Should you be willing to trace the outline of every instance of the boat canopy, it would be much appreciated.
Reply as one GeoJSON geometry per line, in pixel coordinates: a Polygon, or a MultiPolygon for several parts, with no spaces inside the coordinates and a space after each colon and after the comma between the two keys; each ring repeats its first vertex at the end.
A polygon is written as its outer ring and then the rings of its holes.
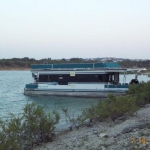
{"type": "Polygon", "coordinates": [[[102,63],[103,62],[99,63],[72,63],[68,64],[70,63],[66,64],[32,64],[31,66],[31,70],[46,70],[61,69],[122,69],[120,65],[118,63],[114,62],[108,62],[102,63]]]}

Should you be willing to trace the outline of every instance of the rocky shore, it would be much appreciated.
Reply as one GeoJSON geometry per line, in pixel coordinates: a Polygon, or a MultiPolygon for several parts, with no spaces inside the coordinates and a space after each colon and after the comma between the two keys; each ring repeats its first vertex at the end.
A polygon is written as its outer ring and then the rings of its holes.
{"type": "Polygon", "coordinates": [[[34,150],[88,150],[135,150],[133,149],[141,150],[145,150],[150,149],[150,105],[146,105],[146,106],[137,111],[133,116],[124,116],[120,117],[113,122],[113,121],[109,120],[106,122],[92,122],[87,124],[83,126],[78,129],[73,129],[72,131],[68,130],[62,131],[58,133],[54,141],[52,142],[46,143],[34,148],[34,150]]]}

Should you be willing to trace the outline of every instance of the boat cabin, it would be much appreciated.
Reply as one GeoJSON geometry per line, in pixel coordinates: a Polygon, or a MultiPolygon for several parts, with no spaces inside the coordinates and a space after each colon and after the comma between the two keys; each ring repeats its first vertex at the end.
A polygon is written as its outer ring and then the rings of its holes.
{"type": "Polygon", "coordinates": [[[36,82],[41,83],[48,83],[50,82],[57,83],[60,85],[68,85],[68,83],[106,83],[110,82],[111,83],[118,84],[119,82],[119,74],[120,72],[124,72],[127,70],[122,68],[121,68],[119,64],[118,63],[110,62],[104,63],[93,63],[67,64],[45,64],[37,65],[35,64],[31,65],[31,69],[32,75],[36,82]]]}

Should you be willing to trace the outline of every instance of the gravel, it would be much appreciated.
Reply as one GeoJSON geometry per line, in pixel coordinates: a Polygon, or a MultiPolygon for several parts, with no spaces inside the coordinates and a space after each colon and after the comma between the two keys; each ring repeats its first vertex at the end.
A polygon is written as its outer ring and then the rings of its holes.
{"type": "Polygon", "coordinates": [[[61,132],[57,134],[56,139],[52,142],[46,143],[34,148],[34,150],[87,150],[133,150],[131,149],[145,150],[150,149],[150,105],[146,105],[145,107],[137,111],[134,115],[129,117],[125,117],[126,119],[122,118],[118,119],[120,121],[108,122],[94,122],[90,124],[90,126],[84,125],[86,126],[79,127],[79,129],[74,129],[71,131],[67,130],[65,131],[61,131],[61,132]],[[128,129],[132,127],[132,131],[128,129]],[[126,130],[127,132],[124,131],[126,130]]]}

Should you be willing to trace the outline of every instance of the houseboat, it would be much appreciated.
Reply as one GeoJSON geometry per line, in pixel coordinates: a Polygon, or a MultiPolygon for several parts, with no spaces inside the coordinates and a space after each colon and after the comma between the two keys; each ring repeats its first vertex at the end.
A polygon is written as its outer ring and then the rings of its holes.
{"type": "Polygon", "coordinates": [[[126,73],[127,69],[121,68],[119,64],[114,62],[106,62],[104,63],[85,63],[63,64],[35,64],[31,65],[31,71],[34,82],[32,83],[26,84],[25,88],[24,89],[24,94],[27,95],[44,95],[65,96],[90,97],[107,97],[111,92],[115,95],[119,95],[125,93],[126,90],[128,90],[128,85],[125,80],[126,78],[126,73]],[[119,73],[124,74],[124,80],[121,82],[119,78],[119,73]]]}

